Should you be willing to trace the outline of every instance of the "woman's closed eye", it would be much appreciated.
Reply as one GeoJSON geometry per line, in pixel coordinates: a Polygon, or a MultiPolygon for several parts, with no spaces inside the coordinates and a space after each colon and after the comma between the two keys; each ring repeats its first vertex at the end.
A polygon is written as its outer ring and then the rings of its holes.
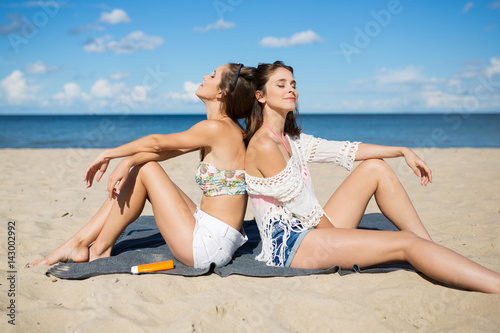
{"type": "MultiPolygon", "coordinates": [[[[285,88],[285,85],[281,84],[276,85],[280,88],[285,88]]],[[[296,85],[292,85],[290,86],[292,89],[296,89],[296,85]]]]}

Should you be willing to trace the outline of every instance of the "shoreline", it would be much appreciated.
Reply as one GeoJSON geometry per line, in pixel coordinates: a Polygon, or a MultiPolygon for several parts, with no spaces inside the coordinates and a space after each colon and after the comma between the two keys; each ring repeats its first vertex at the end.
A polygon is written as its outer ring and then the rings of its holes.
{"type": "MultiPolygon", "coordinates": [[[[378,274],[356,274],[345,276],[334,274],[287,278],[280,277],[262,278],[239,276],[220,277],[214,274],[191,278],[177,276],[113,274],[75,281],[45,276],[46,267],[25,268],[27,264],[46,255],[69,238],[88,221],[105,199],[107,177],[118,161],[112,161],[102,181],[87,190],[83,182],[83,175],[88,163],[103,149],[53,148],[0,148],[1,220],[0,240],[8,237],[8,221],[16,221],[15,261],[17,272],[15,300],[16,308],[16,326],[9,325],[7,315],[2,318],[8,331],[84,331],[109,328],[126,332],[134,330],[193,331],[323,331],[328,328],[399,332],[460,330],[467,331],[496,331],[500,326],[500,295],[488,295],[445,287],[423,278],[418,274],[404,271],[378,274]]],[[[413,150],[427,162],[433,172],[434,183],[424,188],[405,165],[403,158],[386,160],[399,176],[426,227],[436,243],[446,246],[495,271],[500,271],[500,160],[500,148],[430,148],[413,150]]],[[[196,152],[161,163],[171,178],[197,203],[202,195],[194,182],[194,171],[199,160],[196,152]]],[[[323,205],[349,172],[333,165],[309,164],[318,199],[323,205]]],[[[6,281],[0,287],[2,305],[9,301],[6,281]]],[[[379,212],[373,199],[368,205],[366,214],[379,212]]],[[[7,257],[7,242],[1,241],[0,247],[3,258],[7,257]]],[[[254,218],[250,204],[244,219],[254,218]]],[[[154,215],[147,204],[143,215],[154,215]]],[[[8,276],[6,266],[0,268],[4,277],[8,276]]]]}

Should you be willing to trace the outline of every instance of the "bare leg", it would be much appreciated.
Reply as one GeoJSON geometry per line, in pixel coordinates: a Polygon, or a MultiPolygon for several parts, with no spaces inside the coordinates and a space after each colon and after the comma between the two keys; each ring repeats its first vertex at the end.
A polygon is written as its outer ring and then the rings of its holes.
{"type": "MultiPolygon", "coordinates": [[[[96,240],[109,216],[111,210],[113,206],[118,206],[117,200],[112,200],[106,199],[102,206],[90,221],[71,238],[43,259],[34,262],[29,266],[48,265],[52,265],[58,262],[66,262],[71,259],[75,262],[84,262],[89,261],[89,246],[96,240]]],[[[183,196],[185,202],[192,207],[196,208],[196,205],[176,186],[178,192],[183,196]]],[[[127,182],[135,183],[135,178],[138,173],[131,173],[127,179],[127,182]]],[[[142,209],[144,205],[144,202],[140,203],[142,209]]]]}
{"type": "Polygon", "coordinates": [[[95,241],[103,226],[115,200],[111,201],[108,198],[91,220],[73,236],[67,241],[42,260],[36,261],[29,266],[48,265],[52,265],[58,262],[66,262],[71,259],[75,262],[85,262],[89,260],[89,246],[95,241]]]}
{"type": "Polygon", "coordinates": [[[304,268],[327,268],[337,265],[347,269],[357,263],[361,268],[383,263],[406,261],[427,276],[443,283],[471,290],[493,293],[500,293],[500,274],[490,270],[472,261],[449,249],[419,237],[408,231],[378,231],[334,228],[325,228],[311,231],[306,236],[300,246],[292,262],[291,267],[304,268]]]}
{"type": "Polygon", "coordinates": [[[170,179],[158,163],[150,162],[134,168],[131,172],[132,180],[125,183],[116,202],[112,207],[105,223],[99,235],[90,249],[90,260],[109,256],[112,248],[120,234],[127,226],[138,218],[143,209],[147,197],[151,202],[158,227],[167,244],[175,257],[182,262],[190,266],[194,266],[192,248],[195,221],[193,215],[196,206],[170,179]]]}
{"type": "Polygon", "coordinates": [[[357,228],[360,222],[370,198],[374,195],[381,212],[401,230],[410,231],[425,239],[432,240],[412,204],[402,185],[390,166],[382,160],[372,159],[363,162],[351,173],[332,196],[326,204],[324,208],[325,213],[330,217],[334,226],[338,228],[357,228]]]}

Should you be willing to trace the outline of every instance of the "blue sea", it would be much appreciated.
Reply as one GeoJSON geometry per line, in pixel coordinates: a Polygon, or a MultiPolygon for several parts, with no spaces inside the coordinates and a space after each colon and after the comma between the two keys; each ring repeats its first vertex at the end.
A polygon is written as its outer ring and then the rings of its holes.
{"type": "MultiPolygon", "coordinates": [[[[301,125],[304,133],[331,140],[346,140],[387,145],[430,148],[465,147],[480,148],[500,148],[500,114],[471,114],[450,113],[446,114],[367,114],[345,115],[302,114],[301,125]]],[[[185,130],[200,120],[206,119],[205,115],[80,115],[74,116],[48,115],[46,116],[0,116],[0,148],[101,148],[114,147],[131,141],[146,135],[156,133],[166,134],[185,130]]]]}

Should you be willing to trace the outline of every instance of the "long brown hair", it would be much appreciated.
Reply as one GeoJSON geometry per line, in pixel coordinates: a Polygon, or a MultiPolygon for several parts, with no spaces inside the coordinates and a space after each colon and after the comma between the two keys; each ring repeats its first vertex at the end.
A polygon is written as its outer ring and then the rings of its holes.
{"type": "MultiPolygon", "coordinates": [[[[227,68],[223,73],[221,77],[221,82],[219,86],[223,93],[221,107],[225,114],[230,118],[244,131],[243,127],[239,121],[241,119],[246,119],[254,106],[256,88],[255,67],[245,66],[235,63],[230,63],[227,68]]],[[[200,147],[200,159],[203,159],[205,154],[205,147],[200,147]]]]}
{"type": "MultiPolygon", "coordinates": [[[[293,68],[284,64],[282,61],[276,61],[273,63],[260,63],[255,71],[256,85],[256,90],[261,90],[265,95],[265,86],[273,72],[279,68],[284,68],[288,70],[293,74],[293,68]]],[[[252,108],[246,119],[245,145],[248,145],[248,143],[258,129],[262,126],[263,118],[263,106],[255,99],[254,99],[252,108]]],[[[301,131],[301,127],[297,123],[297,119],[300,119],[300,115],[298,112],[298,105],[295,110],[288,113],[286,117],[284,130],[288,135],[293,136],[300,135],[301,131]]]]}
{"type": "Polygon", "coordinates": [[[255,68],[253,67],[240,65],[235,63],[228,64],[229,69],[224,71],[221,78],[220,88],[223,92],[222,108],[227,116],[241,126],[238,120],[241,119],[246,119],[248,115],[251,111],[254,105],[256,87],[255,68]]]}

